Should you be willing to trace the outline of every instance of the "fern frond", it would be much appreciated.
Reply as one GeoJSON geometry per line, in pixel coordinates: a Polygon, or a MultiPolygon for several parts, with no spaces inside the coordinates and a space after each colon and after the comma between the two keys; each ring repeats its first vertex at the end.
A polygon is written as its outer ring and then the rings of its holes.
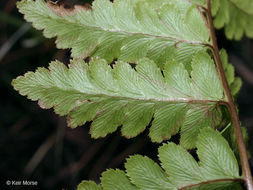
{"type": "Polygon", "coordinates": [[[95,182],[91,181],[84,181],[80,183],[77,188],[79,190],[102,190],[102,187],[96,184],[95,182]]]}
{"type": "Polygon", "coordinates": [[[21,95],[25,95],[32,100],[38,100],[41,107],[48,109],[53,107],[56,113],[60,115],[68,115],[68,126],[75,127],[85,124],[83,123],[93,120],[90,132],[93,138],[103,137],[113,132],[122,124],[121,130],[123,135],[129,138],[134,137],[143,131],[153,118],[152,125],[149,134],[153,142],[160,142],[169,138],[178,132],[181,127],[181,143],[186,147],[190,148],[194,147],[196,139],[196,135],[203,126],[215,126],[219,124],[221,114],[219,110],[219,103],[226,101],[221,83],[218,76],[213,62],[207,53],[201,53],[194,56],[191,66],[192,70],[190,76],[182,63],[174,62],[168,62],[162,71],[154,62],[145,58],[137,62],[137,65],[135,69],[128,64],[123,62],[119,62],[111,68],[104,59],[93,59],[88,65],[82,61],[74,61],[69,65],[69,69],[63,64],[58,61],[51,62],[48,70],[44,68],[40,68],[35,72],[29,72],[23,76],[13,80],[13,85],[15,89],[19,91],[21,95]]]}
{"type": "Polygon", "coordinates": [[[103,189],[114,190],[138,190],[138,188],[130,182],[129,178],[126,176],[124,171],[118,169],[114,170],[110,169],[105,172],[103,172],[101,179],[101,181],[103,189]]]}
{"type": "Polygon", "coordinates": [[[227,38],[230,39],[240,40],[244,34],[248,37],[253,38],[253,1],[251,0],[217,0],[215,1],[219,1],[219,7],[216,12],[212,12],[215,17],[214,22],[215,27],[219,29],[223,27],[225,28],[225,33],[227,38]]]}
{"type": "MultiPolygon", "coordinates": [[[[169,143],[165,144],[159,148],[158,154],[162,168],[156,163],[148,157],[139,155],[135,155],[128,158],[125,165],[126,171],[125,175],[124,171],[116,170],[109,170],[102,174],[102,178],[101,182],[104,190],[110,190],[114,187],[107,184],[114,183],[115,186],[120,187],[118,184],[126,183],[126,185],[132,185],[129,190],[134,189],[133,190],[137,189],[142,190],[146,189],[151,190],[180,190],[184,189],[223,190],[240,190],[242,186],[236,181],[242,181],[242,177],[239,174],[239,167],[236,159],[226,140],[218,132],[211,129],[205,128],[199,133],[197,144],[197,153],[200,161],[198,162],[184,149],[180,146],[173,143],[169,143]]],[[[80,187],[78,190],[82,190],[80,187]]]]}
{"type": "Polygon", "coordinates": [[[240,90],[242,85],[242,81],[240,77],[235,77],[235,73],[234,66],[228,62],[228,56],[226,50],[222,49],[220,52],[220,55],[222,63],[225,73],[230,89],[231,93],[234,97],[237,95],[240,90]]]}
{"type": "Polygon", "coordinates": [[[249,14],[253,15],[253,1],[251,0],[229,0],[233,5],[242,11],[248,14],[249,14]]]}
{"type": "MultiPolygon", "coordinates": [[[[225,28],[225,34],[228,39],[232,39],[239,40],[243,37],[244,33],[248,38],[253,38],[253,1],[251,0],[212,0],[211,3],[211,8],[212,14],[214,18],[214,24],[217,29],[225,28]]],[[[206,0],[189,0],[192,2],[204,7],[206,7],[206,0]]]]}
{"type": "Polygon", "coordinates": [[[113,4],[108,0],[95,0],[91,9],[80,6],[76,6],[72,8],[66,9],[62,6],[54,5],[51,3],[47,3],[43,0],[23,0],[17,3],[19,11],[24,14],[26,20],[33,23],[35,29],[44,30],[45,37],[50,38],[57,37],[56,43],[58,48],[71,48],[73,57],[83,58],[90,56],[103,58],[110,62],[115,58],[124,61],[131,62],[135,62],[141,58],[146,57],[152,59],[159,65],[172,58],[176,58],[180,61],[191,60],[191,55],[203,49],[203,45],[209,43],[209,35],[203,19],[196,6],[186,1],[166,1],[162,0],[159,6],[154,0],[116,0],[113,4]]]}

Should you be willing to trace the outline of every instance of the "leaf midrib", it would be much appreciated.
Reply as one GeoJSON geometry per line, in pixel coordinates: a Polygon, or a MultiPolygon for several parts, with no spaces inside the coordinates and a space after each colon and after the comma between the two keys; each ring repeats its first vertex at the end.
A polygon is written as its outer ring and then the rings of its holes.
{"type": "Polygon", "coordinates": [[[93,28],[107,32],[116,33],[125,34],[131,36],[129,35],[136,36],[144,36],[148,38],[153,38],[157,39],[158,38],[167,40],[176,41],[173,43],[184,42],[190,44],[201,45],[206,46],[210,46],[209,44],[201,42],[202,41],[194,41],[182,39],[177,38],[168,36],[155,35],[146,33],[142,33],[130,32],[119,30],[114,29],[110,29],[104,28],[100,26],[87,26],[83,25],[83,26],[93,28]]]}
{"type": "MultiPolygon", "coordinates": [[[[69,20],[65,19],[64,15],[59,18],[54,18],[48,15],[46,15],[36,12],[36,14],[38,14],[42,17],[48,17],[48,19],[63,21],[67,23],[73,24],[80,27],[80,26],[89,28],[97,30],[106,32],[122,34],[130,36],[143,36],[147,38],[161,39],[174,41],[175,45],[177,43],[183,42],[189,44],[197,45],[201,45],[209,47],[210,45],[209,43],[205,43],[201,41],[197,41],[182,39],[174,37],[169,36],[155,35],[147,33],[128,32],[123,30],[111,29],[106,28],[99,26],[91,25],[84,25],[84,23],[77,24],[76,22],[72,22],[69,20]]],[[[56,14],[56,13],[49,8],[47,7],[49,12],[50,11],[57,16],[60,16],[56,14]]],[[[71,16],[73,16],[73,14],[68,15],[71,16]]],[[[58,35],[53,35],[56,36],[58,35]]]]}
{"type": "Polygon", "coordinates": [[[225,102],[221,100],[213,100],[205,99],[199,100],[201,99],[181,98],[166,98],[162,99],[154,98],[137,98],[122,96],[115,96],[101,93],[97,94],[90,94],[74,89],[63,89],[57,86],[50,87],[46,87],[42,85],[38,85],[36,87],[41,88],[39,87],[46,89],[46,90],[53,89],[59,89],[59,91],[71,92],[75,93],[76,92],[80,94],[81,95],[87,95],[95,97],[106,97],[114,99],[125,100],[141,101],[146,101],[151,103],[151,102],[155,103],[160,102],[176,103],[180,103],[197,104],[209,104],[213,106],[215,104],[225,104],[225,102]]]}

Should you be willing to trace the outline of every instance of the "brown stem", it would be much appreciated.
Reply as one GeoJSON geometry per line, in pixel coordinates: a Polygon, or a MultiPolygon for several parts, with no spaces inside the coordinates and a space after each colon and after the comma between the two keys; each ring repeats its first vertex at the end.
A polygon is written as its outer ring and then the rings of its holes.
{"type": "Polygon", "coordinates": [[[253,190],[253,184],[252,177],[248,160],[246,147],[243,138],[242,132],[240,127],[240,123],[238,115],[229,87],[225,74],[222,64],[217,43],[214,26],[213,23],[211,12],[211,0],[207,0],[207,14],[209,22],[211,40],[212,42],[212,48],[216,62],[218,69],[222,82],[225,92],[226,97],[227,95],[228,101],[227,106],[229,110],[235,133],[238,147],[239,151],[241,164],[242,168],[242,171],[246,186],[248,190],[253,190]]]}

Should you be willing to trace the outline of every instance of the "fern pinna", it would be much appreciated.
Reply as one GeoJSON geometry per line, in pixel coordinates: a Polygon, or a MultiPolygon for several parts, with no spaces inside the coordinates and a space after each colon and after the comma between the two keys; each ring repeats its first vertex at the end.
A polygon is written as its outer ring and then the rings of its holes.
{"type": "Polygon", "coordinates": [[[247,158],[247,154],[234,100],[240,89],[242,83],[240,78],[234,76],[234,67],[228,63],[228,57],[225,50],[218,51],[214,28],[225,28],[225,33],[228,38],[239,40],[245,34],[249,37],[253,37],[253,4],[251,0],[212,0],[188,0],[116,0],[112,3],[108,0],[95,0],[91,7],[79,5],[67,8],[51,1],[37,0],[23,0],[17,3],[20,12],[24,14],[26,20],[32,23],[35,28],[42,30],[45,37],[50,38],[56,37],[56,44],[58,48],[71,48],[72,59],[68,67],[58,61],[53,61],[49,64],[49,68],[39,68],[34,72],[30,72],[13,80],[12,84],[19,93],[39,103],[42,108],[54,108],[56,114],[67,116],[68,125],[74,128],[92,120],[90,133],[93,138],[104,137],[120,128],[122,135],[129,139],[143,132],[148,125],[151,141],[159,143],[170,139],[172,135],[180,133],[180,141],[179,146],[169,141],[159,148],[159,156],[162,168],[157,164],[145,156],[136,155],[128,158],[125,165],[126,172],[119,170],[108,170],[102,174],[100,186],[90,181],[84,181],[78,186],[79,190],[90,190],[103,189],[108,190],[155,189],[241,189],[240,182],[245,182],[248,189],[253,189],[252,179],[247,158]],[[199,163],[186,150],[197,148],[199,163]],[[240,155],[242,170],[242,175],[239,174],[239,167],[234,152],[240,155]],[[227,141],[231,135],[235,135],[238,147],[231,140],[227,141]],[[230,128],[234,126],[235,131],[229,129],[230,133],[223,133],[222,129],[230,128]],[[87,64],[84,59],[88,57],[91,59],[87,64]],[[115,64],[109,64],[116,59],[115,64]]]}

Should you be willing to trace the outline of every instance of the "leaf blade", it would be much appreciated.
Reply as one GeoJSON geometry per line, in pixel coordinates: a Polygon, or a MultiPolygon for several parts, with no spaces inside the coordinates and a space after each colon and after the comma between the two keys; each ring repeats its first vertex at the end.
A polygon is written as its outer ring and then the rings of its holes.
{"type": "Polygon", "coordinates": [[[173,185],[171,183],[168,179],[168,178],[163,172],[161,168],[153,161],[147,157],[139,156],[141,155],[135,155],[137,156],[133,156],[128,159],[125,165],[127,173],[127,174],[130,178],[133,184],[135,184],[138,188],[142,189],[159,190],[167,190],[174,189],[173,185]]]}
{"type": "MultiPolygon", "coordinates": [[[[203,98],[203,88],[194,85],[191,79],[198,80],[202,80],[202,78],[194,77],[189,75],[183,65],[180,65],[176,62],[167,62],[163,72],[153,61],[145,58],[138,62],[138,66],[134,69],[128,64],[120,61],[111,68],[103,59],[92,59],[88,65],[82,61],[72,61],[68,68],[63,64],[58,61],[50,63],[49,69],[40,68],[35,72],[29,72],[23,77],[19,77],[12,82],[14,88],[22,94],[35,101],[39,100],[40,106],[47,109],[54,108],[56,113],[62,115],[67,115],[68,119],[68,124],[72,127],[76,127],[93,120],[90,131],[92,137],[96,138],[103,137],[110,133],[114,132],[118,127],[122,125],[122,134],[129,138],[133,137],[142,132],[154,117],[149,134],[153,142],[161,142],[168,139],[186,125],[186,114],[197,105],[204,105],[199,109],[202,111],[208,110],[213,114],[217,109],[217,102],[225,100],[222,93],[216,95],[217,89],[208,89],[208,94],[203,98]],[[179,86],[187,81],[187,85],[182,86],[179,86]],[[174,84],[175,80],[179,84],[174,84]]],[[[203,69],[208,68],[210,72],[205,72],[203,77],[207,77],[211,74],[213,78],[212,83],[223,92],[222,86],[216,85],[219,80],[218,75],[213,74],[214,67],[203,64],[203,69]]],[[[203,117],[211,118],[211,121],[218,119],[210,114],[205,114],[203,117]]],[[[193,67],[192,72],[201,72],[203,70],[193,67]]],[[[195,138],[190,138],[193,147],[195,138]]],[[[197,136],[198,130],[191,134],[197,136]]],[[[206,59],[210,65],[212,60],[206,59]]],[[[217,122],[213,122],[215,128],[217,122]]],[[[201,56],[208,56],[206,53],[201,56]]]]}
{"type": "Polygon", "coordinates": [[[116,169],[117,170],[113,170],[111,169],[104,172],[103,173],[101,179],[102,186],[104,190],[137,190],[137,187],[134,186],[127,177],[124,171],[116,169]]]}
{"type": "MultiPolygon", "coordinates": [[[[182,55],[180,52],[180,46],[175,49],[175,43],[192,44],[191,50],[188,54],[184,53],[184,56],[190,59],[190,54],[197,51],[201,45],[209,43],[208,33],[204,21],[201,16],[196,7],[192,8],[192,4],[186,1],[180,2],[180,7],[176,1],[166,2],[164,0],[162,5],[157,7],[152,1],[138,0],[139,1],[128,0],[124,1],[118,0],[112,3],[108,0],[95,0],[91,9],[80,6],[76,6],[69,9],[48,2],[47,4],[42,0],[28,1],[30,0],[22,0],[16,4],[20,12],[24,14],[27,21],[32,22],[34,27],[40,30],[44,29],[44,35],[48,38],[57,37],[56,43],[58,48],[72,48],[72,56],[77,57],[98,56],[105,59],[110,63],[115,57],[128,62],[134,62],[143,57],[154,58],[156,62],[160,65],[165,62],[157,62],[161,59],[153,56],[153,52],[157,50],[161,45],[166,49],[171,49],[177,54],[182,55]],[[191,17],[186,16],[185,9],[191,17]]],[[[161,53],[157,52],[160,56],[163,55],[163,60],[167,60],[166,56],[161,53]]]]}
{"type": "Polygon", "coordinates": [[[210,179],[215,178],[215,179],[224,178],[238,178],[239,176],[239,169],[237,161],[234,155],[227,142],[221,135],[214,131],[209,129],[203,129],[198,138],[199,139],[199,143],[197,145],[198,153],[197,151],[200,161],[200,167],[202,167],[206,174],[207,175],[208,175],[210,179]],[[207,144],[211,144],[213,146],[211,146],[207,144]]]}

